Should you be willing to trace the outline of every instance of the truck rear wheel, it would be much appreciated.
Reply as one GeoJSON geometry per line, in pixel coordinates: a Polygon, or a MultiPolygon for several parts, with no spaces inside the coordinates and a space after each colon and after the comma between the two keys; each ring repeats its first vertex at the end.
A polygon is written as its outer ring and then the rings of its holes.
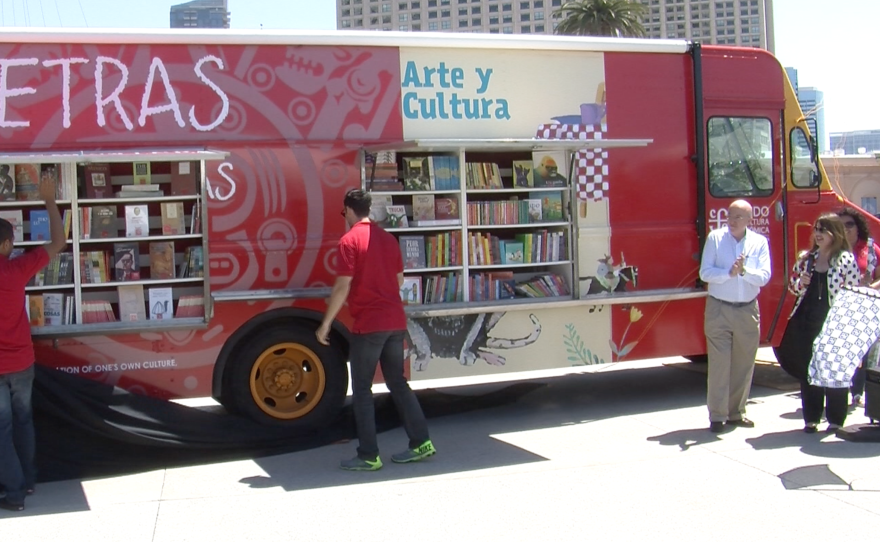
{"type": "Polygon", "coordinates": [[[348,375],[344,358],[339,349],[318,344],[313,331],[302,327],[276,327],[261,333],[249,341],[240,351],[231,368],[229,385],[235,409],[240,413],[264,424],[317,430],[329,423],[340,411],[344,403],[348,386],[348,375]]]}

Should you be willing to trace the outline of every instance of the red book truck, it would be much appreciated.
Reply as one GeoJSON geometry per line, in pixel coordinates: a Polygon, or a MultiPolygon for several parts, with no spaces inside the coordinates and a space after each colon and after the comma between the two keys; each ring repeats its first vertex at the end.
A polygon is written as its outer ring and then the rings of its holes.
{"type": "MultiPolygon", "coordinates": [[[[0,163],[58,176],[61,208],[70,216],[70,249],[27,289],[32,310],[38,298],[62,313],[33,328],[39,363],[163,399],[212,395],[230,409],[266,423],[319,428],[338,412],[346,396],[349,316],[342,311],[329,348],[317,344],[314,335],[337,270],[336,244],[346,227],[339,215],[343,195],[354,186],[373,190],[378,214],[400,213],[388,227],[394,234],[424,238],[424,265],[406,270],[411,379],[455,377],[706,353],[702,325],[705,290],[698,282],[699,255],[706,232],[724,224],[729,202],[744,197],[755,206],[752,226],[770,239],[774,278],[761,294],[763,343],[778,345],[793,300],[785,292],[786,277],[797,251],[808,246],[813,218],[842,204],[827,181],[793,92],[779,63],[766,50],[700,46],[681,41],[377,32],[304,33],[23,31],[9,28],[0,35],[0,163]],[[137,275],[113,274],[117,253],[133,257],[137,275]],[[430,195],[443,211],[431,221],[430,195]]],[[[22,192],[0,210],[19,214],[26,250],[31,215],[41,204],[27,200],[27,178],[17,179],[22,192]]]]}

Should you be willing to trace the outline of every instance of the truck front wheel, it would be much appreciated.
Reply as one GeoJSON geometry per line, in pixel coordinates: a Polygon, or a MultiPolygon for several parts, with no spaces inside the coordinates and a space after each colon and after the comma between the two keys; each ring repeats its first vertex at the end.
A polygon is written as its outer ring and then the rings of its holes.
{"type": "Polygon", "coordinates": [[[340,411],[344,403],[348,386],[348,374],[344,357],[339,349],[318,344],[313,331],[304,327],[278,328],[270,329],[249,340],[232,362],[229,384],[236,410],[260,423],[305,429],[318,429],[329,423],[340,411]]]}

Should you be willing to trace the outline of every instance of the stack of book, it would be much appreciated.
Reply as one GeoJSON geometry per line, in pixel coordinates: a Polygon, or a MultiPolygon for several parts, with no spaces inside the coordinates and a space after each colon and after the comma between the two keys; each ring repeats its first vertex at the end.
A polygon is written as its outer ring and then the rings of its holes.
{"type": "Polygon", "coordinates": [[[184,278],[204,278],[204,266],[203,251],[201,246],[194,246],[192,247],[187,247],[185,251],[184,256],[179,273],[179,277],[184,278]]]}
{"type": "Polygon", "coordinates": [[[561,275],[555,274],[546,274],[544,275],[536,276],[526,281],[517,283],[515,287],[516,292],[526,297],[536,298],[547,297],[557,297],[569,295],[569,290],[565,280],[561,275]]]}
{"type": "Polygon", "coordinates": [[[468,162],[466,165],[466,184],[467,188],[478,189],[496,189],[503,188],[503,183],[499,167],[497,163],[478,162],[468,162]]]}
{"type": "Polygon", "coordinates": [[[47,286],[73,284],[73,276],[74,258],[72,253],[67,252],[63,252],[57,254],[51,258],[47,266],[41,269],[30,281],[30,286],[47,286]]]}
{"type": "Polygon", "coordinates": [[[489,201],[468,201],[467,206],[467,214],[470,225],[499,225],[526,224],[540,222],[542,218],[542,199],[526,199],[524,200],[489,201]]]}
{"type": "Polygon", "coordinates": [[[523,259],[523,263],[529,263],[552,262],[564,260],[567,256],[567,250],[564,232],[559,231],[553,232],[546,230],[539,230],[532,233],[517,234],[516,238],[523,246],[524,255],[523,259]]]}
{"type": "Polygon", "coordinates": [[[444,275],[433,275],[425,277],[425,288],[423,301],[425,304],[463,301],[463,282],[460,275],[456,273],[449,273],[444,275]]]}
{"type": "Polygon", "coordinates": [[[367,182],[367,189],[371,191],[399,191],[403,190],[403,184],[399,179],[399,175],[396,158],[396,153],[393,151],[384,151],[373,154],[366,153],[365,167],[367,182]]]}
{"type": "Polygon", "coordinates": [[[117,321],[116,316],[109,301],[103,300],[84,300],[82,303],[82,323],[87,324],[94,323],[113,322],[117,321]]]}
{"type": "Polygon", "coordinates": [[[110,282],[110,278],[109,271],[111,267],[108,254],[101,251],[87,251],[80,253],[80,260],[81,282],[84,284],[101,284],[110,282]]]}
{"type": "Polygon", "coordinates": [[[204,308],[204,299],[202,296],[194,295],[185,295],[179,297],[177,311],[174,318],[183,318],[204,317],[205,313],[204,308]]]}
{"type": "Polygon", "coordinates": [[[431,157],[433,174],[434,174],[434,190],[460,190],[460,177],[459,160],[457,156],[452,156],[436,155],[431,157]]]}
{"type": "Polygon", "coordinates": [[[160,197],[164,196],[164,192],[158,184],[136,184],[134,185],[123,185],[119,191],[115,193],[115,197],[120,198],[145,198],[160,197]]]}
{"type": "Polygon", "coordinates": [[[512,272],[497,272],[493,273],[482,273],[471,275],[469,287],[470,297],[471,301],[481,301],[503,299],[508,299],[516,297],[515,282],[512,272]]]}

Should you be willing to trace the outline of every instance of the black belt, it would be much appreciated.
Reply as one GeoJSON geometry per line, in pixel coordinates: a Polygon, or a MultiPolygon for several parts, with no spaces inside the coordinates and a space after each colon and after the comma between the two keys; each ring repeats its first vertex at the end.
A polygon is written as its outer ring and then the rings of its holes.
{"type": "Polygon", "coordinates": [[[748,306],[754,303],[756,299],[746,302],[734,302],[723,300],[710,296],[714,300],[719,302],[725,305],[731,306],[736,308],[740,308],[748,306]]]}

